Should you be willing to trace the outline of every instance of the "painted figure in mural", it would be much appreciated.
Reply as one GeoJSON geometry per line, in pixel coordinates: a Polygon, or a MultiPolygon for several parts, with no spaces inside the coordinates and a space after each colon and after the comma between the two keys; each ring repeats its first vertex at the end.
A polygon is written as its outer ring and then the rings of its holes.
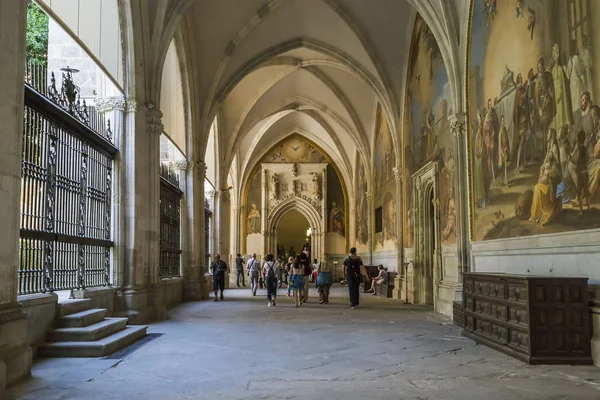
{"type": "Polygon", "coordinates": [[[552,50],[552,58],[551,67],[550,67],[554,85],[554,90],[556,110],[555,121],[555,127],[559,127],[566,124],[572,127],[573,123],[573,116],[571,102],[570,89],[568,83],[568,79],[566,75],[564,66],[560,62],[560,52],[558,44],[554,44],[552,50]]]}
{"type": "Polygon", "coordinates": [[[525,146],[525,154],[524,156],[526,164],[528,158],[533,161],[538,160],[540,157],[538,153],[537,137],[540,130],[540,120],[538,112],[537,99],[536,92],[537,94],[537,78],[532,67],[528,72],[527,87],[526,91],[527,99],[529,123],[525,146]]]}
{"type": "Polygon", "coordinates": [[[576,180],[576,190],[577,200],[579,204],[580,214],[583,215],[583,200],[585,199],[587,203],[587,208],[589,212],[590,206],[589,177],[588,166],[588,158],[587,149],[585,145],[586,136],[584,131],[579,131],[577,138],[577,145],[576,147],[571,155],[571,160],[575,165],[577,179],[576,180]]]}
{"type": "Polygon", "coordinates": [[[484,11],[486,16],[486,26],[489,26],[490,21],[495,17],[497,11],[496,10],[496,6],[497,0],[485,0],[485,7],[484,11]]]}
{"type": "MultiPolygon", "coordinates": [[[[516,173],[520,174],[521,161],[521,157],[523,154],[525,140],[528,129],[529,118],[528,113],[528,106],[526,89],[523,84],[523,79],[521,73],[517,77],[517,88],[515,94],[513,117],[514,129],[516,137],[517,145],[516,173]]],[[[523,160],[524,167],[527,167],[526,160],[523,160]]]]}
{"type": "Polygon", "coordinates": [[[330,213],[329,231],[337,233],[343,236],[345,235],[345,216],[342,208],[337,207],[337,202],[332,202],[332,207],[330,213]]]}
{"type": "Polygon", "coordinates": [[[322,191],[321,184],[321,178],[319,174],[319,173],[314,172],[310,174],[313,175],[312,181],[313,183],[313,198],[318,202],[321,198],[322,191]]]}
{"type": "Polygon", "coordinates": [[[501,118],[500,139],[500,164],[502,169],[504,173],[504,178],[503,183],[505,187],[509,188],[508,177],[508,164],[510,160],[510,147],[508,134],[505,123],[505,118],[503,114],[501,118]]]}
{"type": "MultiPolygon", "coordinates": [[[[544,158],[544,163],[546,162],[550,154],[552,154],[559,165],[561,160],[560,155],[560,149],[557,138],[556,130],[551,128],[548,132],[547,141],[548,145],[547,146],[546,154],[544,158]]],[[[562,127],[567,131],[568,127],[562,127]]]]}
{"type": "Polygon", "coordinates": [[[488,99],[487,110],[483,124],[483,135],[488,154],[488,167],[491,173],[492,178],[495,182],[495,173],[497,157],[497,136],[499,132],[499,120],[491,99],[488,99]]]}
{"type": "Polygon", "coordinates": [[[512,90],[516,85],[514,79],[514,75],[513,70],[512,72],[506,64],[505,68],[505,72],[501,81],[501,94],[500,96],[502,97],[512,90]]]}
{"type": "Polygon", "coordinates": [[[271,197],[274,201],[275,200],[279,198],[279,178],[277,173],[274,173],[271,178],[272,187],[271,190],[271,197]]]}
{"type": "Polygon", "coordinates": [[[448,240],[452,236],[456,236],[456,220],[455,197],[455,193],[454,186],[451,186],[449,195],[446,206],[446,214],[447,219],[446,226],[442,232],[442,236],[443,240],[448,240]]]}
{"type": "MultiPolygon", "coordinates": [[[[551,74],[545,67],[545,62],[543,58],[539,58],[537,66],[538,74],[538,82],[536,86],[536,100],[539,111],[541,130],[544,136],[548,130],[556,114],[556,103],[554,99],[555,95],[554,88],[554,82],[551,74]]],[[[545,150],[546,145],[544,139],[542,146],[545,150]]]]}
{"type": "Polygon", "coordinates": [[[517,0],[516,2],[516,6],[514,10],[516,19],[520,19],[520,18],[524,17],[524,5],[523,0],[517,0]]]}
{"type": "Polygon", "coordinates": [[[583,35],[582,40],[582,48],[580,52],[581,59],[585,69],[584,82],[584,87],[586,91],[590,92],[590,96],[594,99],[594,95],[593,86],[594,85],[593,78],[593,62],[592,51],[590,46],[589,39],[587,35],[583,35]]]}
{"type": "Polygon", "coordinates": [[[247,217],[248,223],[248,233],[260,233],[260,222],[261,216],[259,211],[255,203],[252,203],[251,210],[247,217]]]}
{"type": "Polygon", "coordinates": [[[484,208],[487,206],[487,196],[489,188],[489,177],[488,170],[487,153],[483,137],[483,132],[482,113],[478,113],[478,124],[477,131],[474,143],[475,156],[474,165],[474,175],[475,197],[475,201],[479,208],[484,208]]]}
{"type": "Polygon", "coordinates": [[[570,82],[571,104],[573,108],[573,112],[576,113],[579,108],[581,97],[585,91],[584,87],[585,71],[585,67],[577,49],[572,49],[571,57],[566,66],[566,74],[570,82]]]}
{"type": "Polygon", "coordinates": [[[534,192],[531,213],[530,222],[535,222],[545,226],[548,223],[561,212],[561,206],[556,197],[556,186],[560,180],[561,176],[560,168],[557,161],[554,157],[554,153],[549,153],[546,161],[540,170],[538,181],[534,188],[534,192]]]}
{"type": "Polygon", "coordinates": [[[395,242],[397,237],[396,220],[396,201],[390,193],[386,193],[383,202],[383,214],[384,218],[383,225],[383,240],[386,241],[390,240],[395,242]]]}
{"type": "Polygon", "coordinates": [[[431,154],[433,147],[434,126],[435,120],[432,110],[428,108],[424,117],[422,121],[420,142],[421,148],[421,157],[420,161],[423,162],[428,159],[431,154]]]}
{"type": "Polygon", "coordinates": [[[600,108],[596,105],[594,105],[591,110],[593,116],[594,124],[596,135],[596,144],[592,153],[591,153],[593,158],[591,159],[588,167],[589,171],[590,179],[590,198],[594,198],[600,186],[600,108]]]}
{"type": "Polygon", "coordinates": [[[569,204],[574,197],[576,188],[575,183],[576,175],[574,166],[570,159],[570,156],[572,152],[572,147],[569,138],[569,126],[563,126],[560,130],[558,139],[559,155],[558,159],[560,166],[562,179],[557,188],[557,197],[561,198],[562,204],[569,204]]]}
{"type": "Polygon", "coordinates": [[[575,124],[574,129],[575,132],[584,131],[586,135],[586,145],[589,154],[592,154],[596,143],[596,132],[594,128],[594,122],[591,110],[592,108],[592,102],[590,92],[584,92],[579,99],[580,108],[574,113],[575,124]]]}

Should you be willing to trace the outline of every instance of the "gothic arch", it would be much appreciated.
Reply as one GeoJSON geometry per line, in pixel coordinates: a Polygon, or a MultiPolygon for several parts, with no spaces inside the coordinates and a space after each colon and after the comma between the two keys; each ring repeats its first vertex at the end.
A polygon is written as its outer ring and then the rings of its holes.
{"type": "Polygon", "coordinates": [[[278,226],[284,215],[293,210],[297,211],[305,217],[313,232],[312,253],[316,259],[324,260],[325,240],[326,228],[323,216],[323,210],[316,206],[309,200],[303,196],[299,195],[291,195],[279,202],[268,214],[266,218],[264,237],[264,254],[271,253],[275,253],[277,233],[278,226]]]}

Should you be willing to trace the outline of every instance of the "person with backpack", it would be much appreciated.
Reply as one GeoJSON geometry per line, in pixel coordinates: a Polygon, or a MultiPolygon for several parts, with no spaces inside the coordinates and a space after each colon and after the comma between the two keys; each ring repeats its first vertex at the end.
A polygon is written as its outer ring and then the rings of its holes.
{"type": "Polygon", "coordinates": [[[258,288],[259,277],[260,273],[260,262],[256,259],[256,255],[257,254],[253,253],[247,264],[248,271],[250,279],[252,294],[253,292],[253,296],[256,296],[256,292],[258,288]]]}
{"type": "Polygon", "coordinates": [[[277,279],[278,276],[279,266],[278,262],[275,260],[273,254],[268,254],[265,258],[265,262],[263,266],[263,275],[265,278],[265,284],[267,289],[267,293],[268,307],[276,306],[277,279]]]}
{"type": "Polygon", "coordinates": [[[243,271],[244,260],[240,253],[237,254],[236,263],[236,274],[237,287],[240,287],[240,276],[244,287],[246,287],[245,283],[245,279],[243,271]]]}
{"type": "Polygon", "coordinates": [[[219,254],[215,254],[214,259],[210,267],[210,270],[213,275],[214,302],[217,302],[219,300],[218,293],[220,289],[220,300],[223,301],[224,299],[223,295],[225,280],[225,274],[228,270],[227,263],[221,259],[219,254]]]}
{"type": "Polygon", "coordinates": [[[356,248],[350,248],[350,255],[343,260],[345,277],[348,284],[351,309],[355,309],[359,304],[359,287],[363,280],[361,272],[361,268],[364,268],[362,260],[356,253],[356,248]]]}
{"type": "Polygon", "coordinates": [[[307,302],[309,293],[309,286],[310,278],[312,275],[312,270],[309,259],[305,252],[301,252],[300,257],[301,263],[304,269],[303,270],[304,281],[302,298],[302,302],[305,303],[307,302]]]}

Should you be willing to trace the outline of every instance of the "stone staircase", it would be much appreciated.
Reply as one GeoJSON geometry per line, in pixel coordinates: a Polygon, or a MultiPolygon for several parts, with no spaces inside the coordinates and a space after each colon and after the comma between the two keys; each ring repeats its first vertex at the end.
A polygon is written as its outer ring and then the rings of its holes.
{"type": "Polygon", "coordinates": [[[47,332],[47,342],[39,346],[37,354],[41,357],[100,357],[108,355],[129,345],[146,335],[147,326],[127,326],[127,318],[106,318],[107,309],[91,309],[91,299],[78,299],[59,302],[56,307],[55,327],[47,332]]]}

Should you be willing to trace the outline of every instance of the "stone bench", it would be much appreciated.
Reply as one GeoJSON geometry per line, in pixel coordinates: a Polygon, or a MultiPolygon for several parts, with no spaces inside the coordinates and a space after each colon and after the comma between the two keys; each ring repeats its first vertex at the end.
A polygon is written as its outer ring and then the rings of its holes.
{"type": "Polygon", "coordinates": [[[391,298],[393,297],[393,293],[395,280],[397,273],[393,272],[388,272],[388,277],[387,282],[378,287],[378,294],[380,297],[391,298]]]}

